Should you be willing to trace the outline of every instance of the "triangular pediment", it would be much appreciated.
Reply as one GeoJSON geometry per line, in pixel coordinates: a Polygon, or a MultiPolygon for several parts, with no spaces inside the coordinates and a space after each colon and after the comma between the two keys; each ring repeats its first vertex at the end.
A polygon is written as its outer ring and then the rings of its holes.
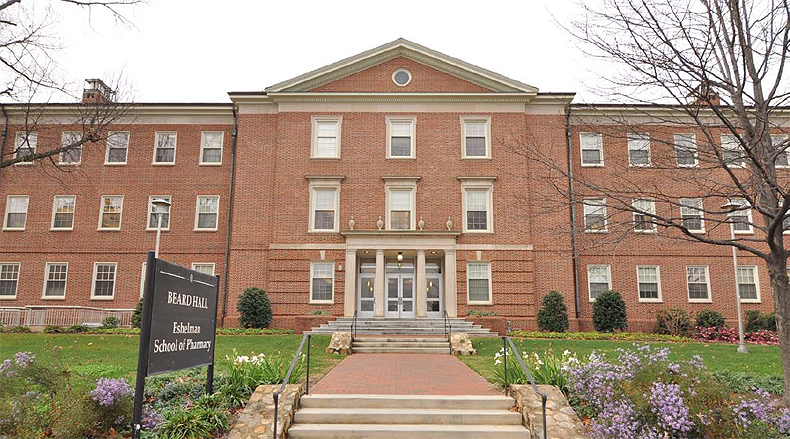
{"type": "MultiPolygon", "coordinates": [[[[538,92],[537,88],[441,53],[404,39],[399,39],[288,80],[266,88],[266,93],[328,91],[334,89],[327,85],[399,58],[406,59],[426,67],[436,72],[436,75],[447,75],[477,88],[482,92],[501,93],[521,93],[534,94],[538,92]]],[[[460,90],[449,89],[447,90],[430,90],[436,92],[456,92],[460,90]]],[[[472,87],[461,87],[465,89],[476,90],[472,87]]],[[[383,92],[387,90],[365,90],[383,92]]]]}

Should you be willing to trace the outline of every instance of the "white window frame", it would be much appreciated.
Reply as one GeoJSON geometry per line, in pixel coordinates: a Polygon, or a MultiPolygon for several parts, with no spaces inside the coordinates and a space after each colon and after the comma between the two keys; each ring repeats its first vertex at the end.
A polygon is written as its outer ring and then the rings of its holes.
{"type": "Polygon", "coordinates": [[[194,231],[201,232],[210,232],[217,231],[219,222],[220,202],[220,195],[197,195],[196,197],[195,208],[194,231]],[[217,206],[215,227],[211,228],[199,228],[199,212],[200,202],[199,204],[201,198],[213,198],[217,200],[216,206],[217,206]]]}
{"type": "Polygon", "coordinates": [[[201,131],[201,144],[199,162],[199,166],[221,166],[222,164],[224,148],[224,131],[201,131]],[[220,144],[219,148],[220,152],[220,158],[219,162],[204,162],[205,136],[207,134],[220,134],[220,144]]]}
{"type": "Polygon", "coordinates": [[[105,144],[105,157],[104,166],[123,166],[127,164],[128,160],[129,149],[129,145],[131,140],[130,131],[109,131],[107,137],[105,144]],[[125,133],[127,141],[125,149],[126,151],[125,156],[125,160],[122,162],[109,162],[110,149],[110,138],[114,135],[120,133],[125,133]]]}
{"type": "Polygon", "coordinates": [[[69,266],[69,262],[45,262],[44,279],[41,300],[65,300],[67,291],[68,280],[69,266]],[[47,287],[47,283],[49,280],[49,270],[51,265],[65,265],[66,267],[64,282],[64,290],[63,296],[47,296],[46,293],[47,287]]]}
{"type": "Polygon", "coordinates": [[[608,224],[607,211],[606,198],[601,198],[593,197],[591,198],[584,198],[582,202],[583,206],[583,218],[585,233],[608,233],[608,224]],[[593,229],[589,229],[587,226],[587,221],[588,207],[595,210],[602,209],[604,220],[604,228],[599,230],[593,229]]]}
{"type": "Polygon", "coordinates": [[[494,225],[493,188],[494,190],[493,182],[495,177],[489,178],[462,178],[461,182],[463,211],[462,226],[463,233],[468,233],[473,234],[477,233],[488,234],[494,233],[494,225]],[[470,191],[485,191],[486,195],[486,229],[468,229],[467,219],[467,212],[468,208],[467,199],[467,192],[470,191]]]}
{"type": "Polygon", "coordinates": [[[386,154],[387,159],[416,159],[416,116],[386,116],[386,143],[387,147],[386,154]],[[410,155],[406,156],[394,156],[391,154],[392,126],[393,123],[410,123],[410,155]]]}
{"type": "Polygon", "coordinates": [[[177,150],[178,135],[177,131],[171,131],[156,131],[155,134],[152,163],[153,166],[173,166],[176,164],[177,150]],[[156,155],[158,148],[158,141],[160,134],[171,134],[175,136],[174,151],[173,162],[156,162],[156,155]]]}
{"type": "Polygon", "coordinates": [[[91,292],[90,300],[100,300],[104,301],[109,300],[114,300],[114,296],[117,288],[117,283],[118,271],[117,262],[94,262],[92,279],[91,292]],[[113,274],[112,295],[110,296],[96,296],[95,294],[97,277],[98,273],[98,267],[101,265],[114,266],[113,274]]]}
{"type": "Polygon", "coordinates": [[[4,213],[3,228],[4,231],[25,231],[27,219],[29,215],[29,195],[8,195],[7,197],[5,209],[4,213]],[[25,219],[24,223],[22,227],[9,227],[8,222],[9,214],[10,200],[13,198],[22,198],[26,199],[25,212],[25,219]]]}
{"type": "Polygon", "coordinates": [[[479,260],[469,261],[468,260],[466,268],[466,279],[467,305],[493,305],[492,274],[492,265],[491,261],[479,260]],[[474,264],[482,265],[486,265],[488,272],[488,301],[474,301],[470,299],[470,265],[476,265],[474,264]]]}
{"type": "Polygon", "coordinates": [[[662,287],[661,282],[660,265],[637,265],[636,268],[637,294],[639,302],[652,303],[659,303],[663,302],[662,287]],[[641,294],[639,272],[640,268],[654,268],[656,271],[657,290],[658,298],[642,298],[641,294]]]}
{"type": "MultiPolygon", "coordinates": [[[[83,151],[83,145],[79,146],[66,151],[62,151],[59,153],[58,162],[59,165],[73,166],[80,165],[82,157],[83,151]],[[63,162],[64,154],[79,148],[80,154],[80,159],[75,162],[63,162]]],[[[65,146],[65,137],[71,134],[75,134],[82,138],[83,133],[78,131],[62,131],[61,136],[61,141],[60,145],[61,147],[65,146]]]]}
{"type": "MultiPolygon", "coordinates": [[[[28,146],[32,146],[32,153],[36,154],[37,148],[37,143],[38,131],[26,131],[18,131],[15,136],[14,151],[14,158],[19,158],[19,148],[25,137],[28,137],[29,142],[31,135],[35,140],[32,145],[29,144],[28,146]]],[[[32,161],[24,161],[15,163],[16,166],[21,166],[32,165],[35,163],[32,161]]]]}
{"type": "Polygon", "coordinates": [[[403,178],[393,177],[394,178],[385,177],[385,193],[386,213],[385,230],[393,230],[391,224],[391,209],[390,196],[392,191],[410,191],[410,209],[410,224],[409,228],[404,230],[415,230],[416,226],[416,204],[417,180],[420,178],[414,177],[415,178],[407,177],[403,178]]]}
{"type": "Polygon", "coordinates": [[[216,268],[216,264],[212,262],[193,262],[191,265],[191,269],[195,271],[199,271],[197,269],[198,266],[208,266],[210,265],[212,269],[212,274],[210,275],[214,276],[216,274],[215,272],[216,268]]]}
{"type": "Polygon", "coordinates": [[[673,145],[676,153],[675,157],[676,165],[679,167],[693,168],[699,166],[698,147],[697,149],[696,135],[692,133],[675,133],[673,136],[673,145]],[[693,145],[693,152],[694,164],[682,164],[678,162],[677,152],[679,148],[678,139],[679,137],[683,137],[690,138],[693,145]]]}
{"type": "Polygon", "coordinates": [[[324,260],[319,260],[317,261],[311,261],[310,266],[310,279],[309,300],[309,304],[334,304],[335,273],[335,268],[334,261],[324,260]],[[332,270],[332,278],[331,287],[332,299],[327,300],[325,299],[317,300],[313,298],[314,268],[316,264],[331,264],[332,270]]]}
{"type": "Polygon", "coordinates": [[[652,164],[651,137],[646,133],[627,133],[627,143],[628,161],[629,167],[650,167],[652,164]],[[638,164],[632,162],[630,152],[633,151],[647,151],[647,164],[638,164]],[[632,147],[633,143],[631,142],[640,142],[642,141],[646,142],[646,148],[638,148],[632,147]]]}
{"type": "Polygon", "coordinates": [[[751,269],[754,278],[756,293],[756,299],[745,299],[741,298],[740,283],[736,277],[736,285],[738,289],[738,297],[741,303],[761,303],[761,298],[760,285],[758,271],[758,267],[754,265],[738,265],[737,269],[751,269]]]}
{"type": "Polygon", "coordinates": [[[397,68],[392,74],[392,80],[396,85],[400,87],[404,87],[409,84],[412,79],[412,75],[410,71],[404,68],[397,68]],[[395,80],[395,76],[400,72],[404,72],[408,75],[408,79],[406,83],[402,84],[400,84],[395,80]]]}
{"type": "Polygon", "coordinates": [[[633,219],[633,224],[634,222],[633,231],[636,233],[657,233],[657,225],[653,217],[648,216],[651,226],[650,228],[646,229],[636,229],[636,223],[637,225],[636,217],[639,213],[636,212],[636,203],[642,201],[649,202],[652,210],[642,210],[642,211],[656,216],[656,211],[655,200],[651,199],[632,199],[633,219]]]}
{"type": "Polygon", "coordinates": [[[712,303],[712,292],[710,282],[710,271],[709,266],[701,265],[691,265],[685,267],[684,272],[684,277],[687,288],[687,298],[689,303],[712,303]],[[690,298],[690,291],[688,279],[688,268],[703,268],[705,269],[708,298],[706,299],[690,298]]]}
{"type": "Polygon", "coordinates": [[[704,199],[697,197],[684,197],[679,199],[680,208],[680,212],[681,226],[683,223],[683,219],[684,209],[691,209],[695,210],[699,213],[700,219],[700,229],[688,229],[690,233],[699,234],[704,234],[706,230],[705,228],[704,209],[704,199]],[[690,200],[694,199],[698,199],[700,201],[700,205],[699,210],[688,206],[683,206],[683,200],[687,200],[686,199],[690,200]]]}
{"type": "Polygon", "coordinates": [[[580,163],[582,167],[604,167],[604,151],[601,133],[585,132],[579,132],[580,156],[580,163]],[[592,150],[594,149],[598,150],[600,155],[600,163],[585,163],[583,151],[588,150],[592,150]],[[590,145],[586,145],[584,139],[587,138],[593,138],[594,136],[597,140],[597,147],[591,147],[590,145]]]}
{"type": "Polygon", "coordinates": [[[487,160],[492,158],[491,137],[491,116],[460,115],[461,135],[461,159],[480,160],[487,160]],[[486,152],[485,156],[468,156],[466,152],[466,123],[483,123],[485,126],[485,146],[486,152]]]}
{"type": "Polygon", "coordinates": [[[339,225],[341,182],[341,178],[310,178],[309,191],[309,222],[308,233],[339,233],[339,225]],[[318,190],[335,190],[334,205],[334,227],[331,229],[315,229],[315,215],[316,199],[315,192],[318,190]]]}
{"type": "Polygon", "coordinates": [[[746,164],[744,155],[745,152],[737,137],[732,134],[724,134],[720,136],[721,146],[721,152],[722,160],[728,167],[733,168],[745,168],[746,164]],[[728,163],[725,159],[725,150],[730,150],[727,148],[725,148],[725,144],[734,144],[737,148],[738,153],[741,157],[740,162],[734,162],[728,163]]]}
{"type": "MultiPolygon", "coordinates": [[[[17,294],[19,289],[19,282],[21,275],[21,262],[0,262],[0,268],[4,266],[16,266],[17,268],[16,273],[17,275],[15,280],[16,284],[14,290],[14,295],[0,295],[0,300],[13,300],[17,298],[17,294]]],[[[12,280],[10,279],[4,279],[7,280],[12,280]]]]}
{"type": "Polygon", "coordinates": [[[612,291],[612,284],[611,265],[605,264],[588,264],[586,271],[587,276],[588,298],[588,302],[595,302],[596,299],[591,296],[591,285],[590,278],[591,280],[590,271],[591,268],[606,267],[607,279],[608,287],[607,291],[612,291]]]}
{"type": "MultiPolygon", "coordinates": [[[[774,134],[770,136],[771,138],[772,146],[776,147],[778,143],[781,144],[787,142],[788,138],[788,134],[774,134]]],[[[790,147],[785,148],[784,154],[787,159],[787,164],[780,165],[775,163],[775,168],[783,169],[790,168],[790,147]]]]}
{"type": "MultiPolygon", "coordinates": [[[[743,201],[743,206],[749,206],[748,208],[742,209],[737,211],[738,213],[745,212],[747,217],[748,224],[749,230],[736,230],[734,224],[729,225],[733,228],[733,234],[741,234],[745,235],[754,233],[752,211],[750,204],[742,198],[729,199],[729,203],[735,203],[735,200],[739,200],[743,201]]],[[[730,211],[732,212],[728,212],[728,219],[732,217],[735,211],[730,211]]]]}
{"type": "Polygon", "coordinates": [[[122,225],[124,197],[123,195],[102,195],[100,199],[100,210],[99,214],[97,230],[102,231],[116,231],[120,230],[122,225]],[[119,223],[117,228],[107,227],[102,227],[102,221],[104,213],[103,209],[104,207],[104,199],[112,197],[118,197],[121,199],[120,208],[119,223]]]}
{"type": "Polygon", "coordinates": [[[159,198],[165,198],[169,200],[171,204],[168,208],[168,220],[167,227],[162,227],[160,231],[169,231],[172,224],[172,207],[173,197],[170,195],[150,195],[148,201],[148,205],[146,217],[146,231],[156,231],[158,227],[150,227],[150,218],[153,213],[153,200],[159,198]]]}
{"type": "Polygon", "coordinates": [[[51,218],[50,227],[50,231],[69,231],[73,230],[76,216],[76,195],[54,195],[53,198],[53,202],[51,218]],[[69,198],[73,199],[73,207],[71,226],[69,227],[55,227],[55,219],[57,211],[57,200],[60,198],[69,198]]]}
{"type": "Polygon", "coordinates": [[[340,159],[341,155],[342,122],[342,116],[311,116],[311,150],[310,159],[327,160],[340,159]],[[318,126],[319,122],[333,122],[337,124],[336,141],[336,150],[334,156],[317,156],[318,136],[318,126]]]}

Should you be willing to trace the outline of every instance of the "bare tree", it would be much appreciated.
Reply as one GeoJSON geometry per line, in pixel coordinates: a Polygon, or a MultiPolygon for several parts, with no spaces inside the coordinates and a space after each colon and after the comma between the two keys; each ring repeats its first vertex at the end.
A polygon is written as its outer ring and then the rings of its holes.
{"type": "Polygon", "coordinates": [[[122,9],[142,2],[142,0],[107,0],[91,1],[69,0],[51,0],[47,2],[35,2],[31,0],[9,0],[0,3],[0,108],[4,121],[0,151],[0,169],[23,162],[49,161],[56,165],[64,155],[73,158],[83,146],[107,140],[107,126],[118,122],[130,109],[131,96],[122,80],[114,81],[93,98],[80,102],[83,97],[81,89],[63,78],[63,73],[57,61],[61,46],[56,24],[61,11],[70,11],[76,9],[85,14],[85,23],[89,27],[97,14],[123,25],[131,24],[122,13],[122,9]],[[83,134],[66,138],[59,144],[37,149],[35,135],[27,135],[35,132],[37,127],[43,123],[69,126],[83,134]],[[45,109],[54,107],[48,104],[53,98],[70,100],[76,104],[61,107],[53,118],[45,109]],[[9,124],[17,125],[23,135],[12,140],[7,137],[9,124]]]}
{"type": "Polygon", "coordinates": [[[707,0],[606,0],[581,4],[582,16],[566,27],[589,57],[606,61],[607,70],[600,75],[605,81],[596,91],[612,102],[606,105],[571,106],[568,121],[575,133],[589,131],[609,145],[622,145],[621,156],[606,147],[606,172],[585,168],[570,172],[566,154],[535,142],[513,139],[508,143],[516,153],[539,165],[557,209],[588,205],[585,229],[607,233],[586,233],[580,240],[588,245],[620,243],[637,234],[654,233],[657,237],[732,247],[763,259],[768,267],[781,346],[786,398],[790,399],[790,290],[787,273],[788,250],[784,243],[783,224],[790,208],[790,173],[780,168],[788,166],[788,139],[779,135],[790,120],[790,110],[784,106],[789,96],[784,70],[790,44],[790,6],[787,1],[707,0]],[[731,224],[738,231],[754,230],[751,234],[730,235],[731,224]]]}

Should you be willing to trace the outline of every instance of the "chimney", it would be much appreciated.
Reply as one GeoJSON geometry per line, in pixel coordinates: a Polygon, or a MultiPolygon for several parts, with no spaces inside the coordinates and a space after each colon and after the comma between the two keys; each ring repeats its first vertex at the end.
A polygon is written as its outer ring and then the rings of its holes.
{"type": "Polygon", "coordinates": [[[99,104],[111,102],[115,92],[108,87],[101,79],[86,79],[83,93],[82,102],[84,104],[99,104]]]}
{"type": "Polygon", "coordinates": [[[720,96],[707,82],[701,82],[688,96],[691,105],[704,106],[710,105],[717,106],[721,105],[720,96]]]}

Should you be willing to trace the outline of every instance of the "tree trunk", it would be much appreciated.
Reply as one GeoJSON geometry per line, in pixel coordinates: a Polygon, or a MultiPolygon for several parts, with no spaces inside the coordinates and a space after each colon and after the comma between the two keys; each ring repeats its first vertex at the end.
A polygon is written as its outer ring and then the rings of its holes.
{"type": "Polygon", "coordinates": [[[774,304],[783,370],[784,384],[784,400],[790,404],[790,288],[786,271],[786,262],[780,259],[778,260],[767,261],[770,274],[772,292],[774,304]]]}

